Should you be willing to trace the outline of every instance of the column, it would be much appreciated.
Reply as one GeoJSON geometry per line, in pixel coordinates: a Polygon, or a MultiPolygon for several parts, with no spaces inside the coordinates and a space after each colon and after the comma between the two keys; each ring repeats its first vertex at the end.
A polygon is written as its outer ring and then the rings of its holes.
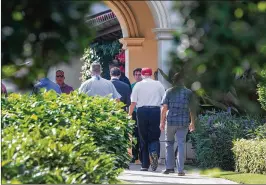
{"type": "MultiPolygon", "coordinates": [[[[170,69],[170,65],[171,63],[169,55],[170,51],[171,51],[175,50],[175,46],[173,42],[173,32],[175,31],[174,29],[166,28],[156,28],[152,30],[154,31],[152,32],[156,33],[156,38],[158,42],[158,68],[165,72],[164,73],[168,75],[170,69]]],[[[171,84],[159,73],[158,78],[161,83],[162,81],[162,83],[166,89],[172,86],[171,85],[171,84]]]]}
{"type": "Polygon", "coordinates": [[[134,80],[133,76],[132,71],[136,68],[143,65],[143,59],[142,61],[143,55],[143,43],[145,39],[146,38],[122,38],[118,40],[123,44],[122,50],[123,48],[125,51],[125,75],[129,78],[132,83],[134,80]]]}

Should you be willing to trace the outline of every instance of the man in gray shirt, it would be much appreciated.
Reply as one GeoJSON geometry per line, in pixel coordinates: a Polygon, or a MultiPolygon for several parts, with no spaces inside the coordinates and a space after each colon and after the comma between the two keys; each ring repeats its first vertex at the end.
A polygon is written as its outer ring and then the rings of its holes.
{"type": "Polygon", "coordinates": [[[106,97],[104,96],[109,96],[113,99],[116,99],[118,102],[121,97],[121,96],[117,91],[113,84],[110,81],[103,78],[100,75],[102,71],[101,66],[99,63],[95,62],[93,64],[92,62],[90,69],[92,78],[82,83],[79,89],[80,94],[81,93],[84,93],[90,96],[101,96],[106,97]]]}

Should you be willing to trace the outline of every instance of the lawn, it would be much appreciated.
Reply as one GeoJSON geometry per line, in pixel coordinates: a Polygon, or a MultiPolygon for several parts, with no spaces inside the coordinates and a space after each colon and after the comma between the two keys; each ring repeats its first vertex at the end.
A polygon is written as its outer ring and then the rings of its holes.
{"type": "Polygon", "coordinates": [[[235,182],[243,184],[265,184],[266,182],[266,175],[258,174],[244,173],[240,173],[229,171],[223,171],[217,168],[213,168],[215,169],[201,170],[200,173],[201,175],[205,175],[216,178],[223,178],[235,182]]]}

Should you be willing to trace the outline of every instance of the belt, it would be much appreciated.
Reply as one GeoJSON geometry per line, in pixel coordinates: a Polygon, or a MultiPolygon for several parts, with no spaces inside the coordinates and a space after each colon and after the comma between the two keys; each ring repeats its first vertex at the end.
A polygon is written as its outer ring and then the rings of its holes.
{"type": "Polygon", "coordinates": [[[160,106],[141,106],[143,107],[138,107],[141,108],[160,108],[160,106]]]}

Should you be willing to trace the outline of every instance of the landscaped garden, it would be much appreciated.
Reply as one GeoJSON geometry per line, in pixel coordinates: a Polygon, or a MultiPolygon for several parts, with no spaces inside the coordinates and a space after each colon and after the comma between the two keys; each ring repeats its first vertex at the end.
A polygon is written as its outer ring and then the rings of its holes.
{"type": "MultiPolygon", "coordinates": [[[[192,89],[198,99],[198,117],[196,123],[196,132],[189,134],[189,138],[195,150],[195,163],[193,167],[201,170],[201,174],[228,179],[240,183],[265,183],[266,167],[266,60],[265,20],[266,5],[265,1],[252,1],[248,2],[232,1],[211,2],[199,1],[177,1],[174,8],[182,15],[182,29],[174,34],[176,43],[173,47],[174,51],[170,54],[171,65],[169,74],[165,74],[160,68],[160,73],[170,82],[174,72],[184,72],[187,87],[192,89]]],[[[131,146],[131,138],[133,123],[122,109],[123,105],[107,98],[95,97],[79,94],[75,91],[69,95],[63,94],[59,96],[54,92],[50,91],[34,95],[14,93],[9,93],[8,97],[2,97],[1,102],[2,153],[1,166],[2,183],[45,184],[60,184],[119,183],[117,176],[128,166],[130,159],[128,151],[131,146]]],[[[83,17],[71,17],[66,9],[86,14],[91,1],[83,1],[78,4],[67,3],[63,6],[52,1],[39,1],[39,6],[31,0],[28,6],[36,7],[41,13],[35,12],[31,14],[21,13],[29,7],[17,5],[11,15],[8,8],[3,9],[3,19],[4,25],[12,25],[13,35],[4,35],[6,44],[2,52],[3,56],[2,71],[3,77],[12,79],[21,89],[28,88],[40,74],[45,74],[51,66],[63,60],[67,61],[74,54],[81,53],[91,40],[85,27],[83,17]],[[58,33],[58,38],[51,34],[52,39],[45,40],[45,36],[39,41],[33,33],[39,34],[52,31],[58,33]],[[32,65],[25,66],[23,62],[29,59],[33,61],[32,65]],[[22,20],[27,18],[34,19],[26,24],[22,20]],[[19,76],[21,70],[28,71],[23,76],[19,76]],[[54,17],[45,22],[42,17],[54,17]]],[[[96,60],[100,57],[105,72],[104,76],[108,77],[108,63],[115,55],[119,56],[119,50],[121,46],[117,41],[107,43],[97,43],[86,49],[82,59],[84,63],[82,73],[83,80],[89,78],[88,69],[92,60],[96,60]]],[[[4,7],[12,6],[18,2],[12,1],[5,1],[4,7]]]]}

